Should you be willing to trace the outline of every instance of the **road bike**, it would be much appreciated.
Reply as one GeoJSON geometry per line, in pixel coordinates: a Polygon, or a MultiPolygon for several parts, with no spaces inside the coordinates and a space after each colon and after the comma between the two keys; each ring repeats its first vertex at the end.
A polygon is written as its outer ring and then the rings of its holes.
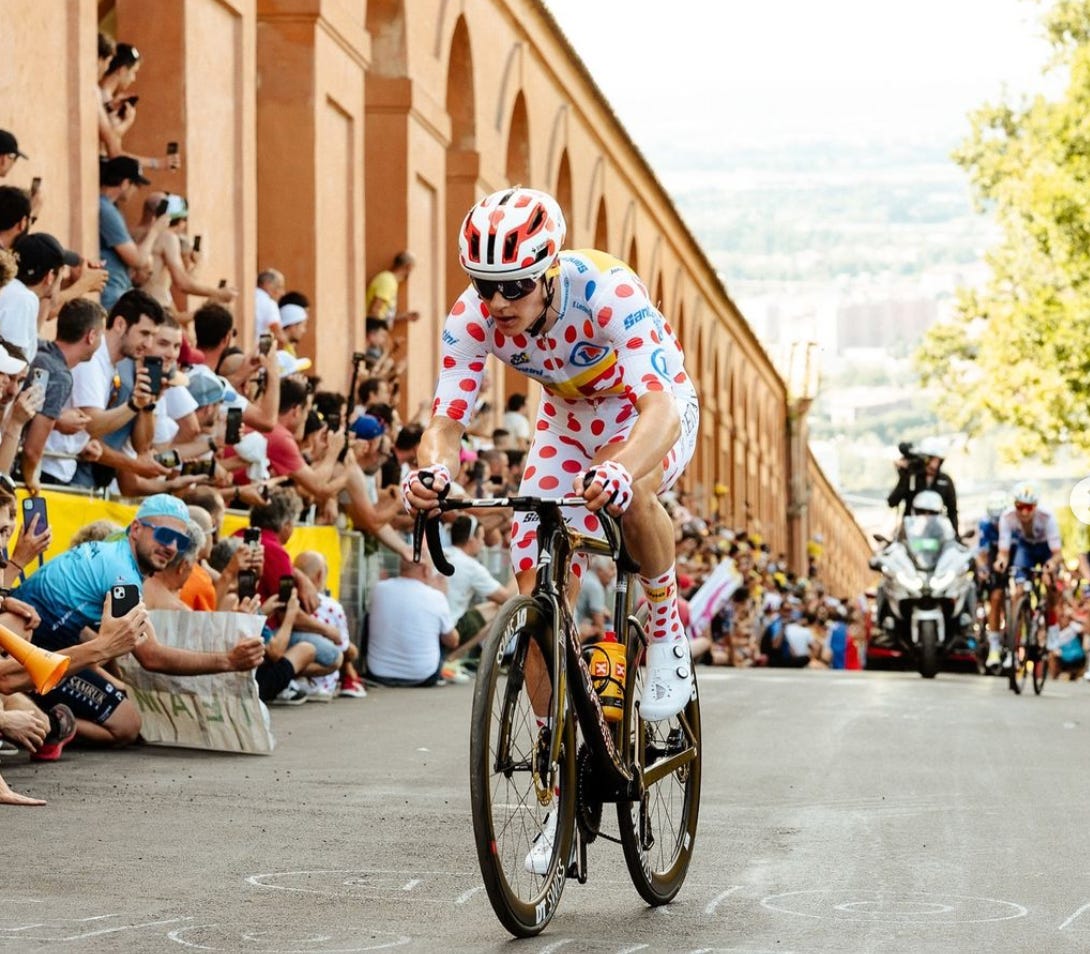
{"type": "MultiPolygon", "coordinates": [[[[657,723],[641,719],[638,705],[643,681],[642,657],[647,643],[645,607],[637,611],[638,567],[625,547],[618,522],[603,512],[596,514],[605,539],[581,533],[565,525],[561,508],[586,506],[583,497],[519,497],[440,500],[440,511],[499,507],[537,515],[538,554],[533,592],[509,599],[498,612],[482,650],[474,691],[470,752],[472,816],[479,865],[490,902],[501,923],[516,937],[540,934],[556,912],[568,877],[587,882],[587,846],[598,838],[620,842],[630,878],[646,903],[656,906],[670,902],[682,887],[692,857],[698,821],[702,758],[699,699],[696,687],[680,715],[657,723]],[[625,681],[620,719],[607,720],[567,602],[572,559],[579,552],[609,556],[618,568],[613,620],[619,641],[624,645],[625,681]],[[616,803],[618,838],[602,830],[603,805],[616,803]]],[[[438,520],[417,516],[414,546],[418,556],[422,534],[437,569],[448,576],[453,570],[441,551],[438,520]]]]}
{"type": "Polygon", "coordinates": [[[1022,693],[1028,677],[1032,676],[1032,683],[1035,694],[1039,695],[1043,690],[1048,673],[1047,622],[1048,594],[1052,593],[1052,583],[1044,584],[1045,571],[1040,567],[1033,567],[1028,571],[1029,577],[1020,596],[1014,600],[1009,633],[1011,660],[1009,679],[1010,688],[1017,694],[1022,693]]]}

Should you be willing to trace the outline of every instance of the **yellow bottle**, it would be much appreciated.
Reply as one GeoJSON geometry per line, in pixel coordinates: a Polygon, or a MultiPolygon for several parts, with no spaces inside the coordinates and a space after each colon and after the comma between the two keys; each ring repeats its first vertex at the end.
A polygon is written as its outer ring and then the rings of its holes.
{"type": "Polygon", "coordinates": [[[619,643],[613,631],[606,631],[600,642],[586,647],[585,653],[593,685],[598,695],[606,720],[611,722],[620,721],[623,715],[625,679],[626,675],[626,657],[625,646],[619,643]]]}

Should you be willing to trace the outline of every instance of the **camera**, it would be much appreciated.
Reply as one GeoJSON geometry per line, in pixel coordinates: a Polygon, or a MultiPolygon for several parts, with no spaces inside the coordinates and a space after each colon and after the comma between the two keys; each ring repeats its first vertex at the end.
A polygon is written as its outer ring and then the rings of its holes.
{"type": "Polygon", "coordinates": [[[898,450],[902,457],[908,462],[907,471],[910,473],[916,473],[923,472],[926,467],[926,459],[915,451],[913,443],[907,442],[900,442],[898,445],[898,450]]]}

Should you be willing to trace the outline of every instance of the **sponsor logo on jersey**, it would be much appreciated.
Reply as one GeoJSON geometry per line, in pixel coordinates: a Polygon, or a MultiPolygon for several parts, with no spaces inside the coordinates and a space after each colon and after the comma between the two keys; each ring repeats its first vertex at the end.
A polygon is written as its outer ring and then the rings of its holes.
{"type": "Polygon", "coordinates": [[[644,319],[652,314],[652,308],[645,307],[626,316],[623,323],[624,330],[629,330],[644,319]]]}
{"type": "Polygon", "coordinates": [[[448,330],[444,329],[442,334],[442,338],[443,342],[449,345],[454,345],[458,343],[458,339],[451,334],[448,330]]]}
{"type": "Polygon", "coordinates": [[[587,368],[602,360],[609,352],[608,348],[585,341],[579,341],[573,347],[569,357],[569,363],[577,367],[587,368]]]}
{"type": "Polygon", "coordinates": [[[519,352],[511,356],[510,360],[510,364],[515,367],[519,367],[529,361],[529,355],[525,352],[519,352]]]}
{"type": "Polygon", "coordinates": [[[655,371],[662,377],[668,379],[669,375],[665,352],[663,348],[658,348],[651,355],[651,363],[655,371]]]}

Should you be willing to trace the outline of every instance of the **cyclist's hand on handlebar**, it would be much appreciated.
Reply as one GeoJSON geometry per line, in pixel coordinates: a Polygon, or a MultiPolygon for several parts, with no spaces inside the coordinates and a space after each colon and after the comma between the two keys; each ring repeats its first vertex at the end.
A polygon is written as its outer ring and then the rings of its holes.
{"type": "Polygon", "coordinates": [[[437,503],[451,483],[451,476],[447,467],[441,464],[410,471],[403,480],[401,487],[406,511],[411,513],[415,510],[421,510],[430,513],[437,512],[437,503]]]}
{"type": "Polygon", "coordinates": [[[593,511],[605,507],[612,516],[619,516],[626,510],[633,498],[632,477],[624,466],[613,460],[607,460],[591,467],[575,485],[576,493],[581,494],[587,502],[587,508],[593,511]]]}

